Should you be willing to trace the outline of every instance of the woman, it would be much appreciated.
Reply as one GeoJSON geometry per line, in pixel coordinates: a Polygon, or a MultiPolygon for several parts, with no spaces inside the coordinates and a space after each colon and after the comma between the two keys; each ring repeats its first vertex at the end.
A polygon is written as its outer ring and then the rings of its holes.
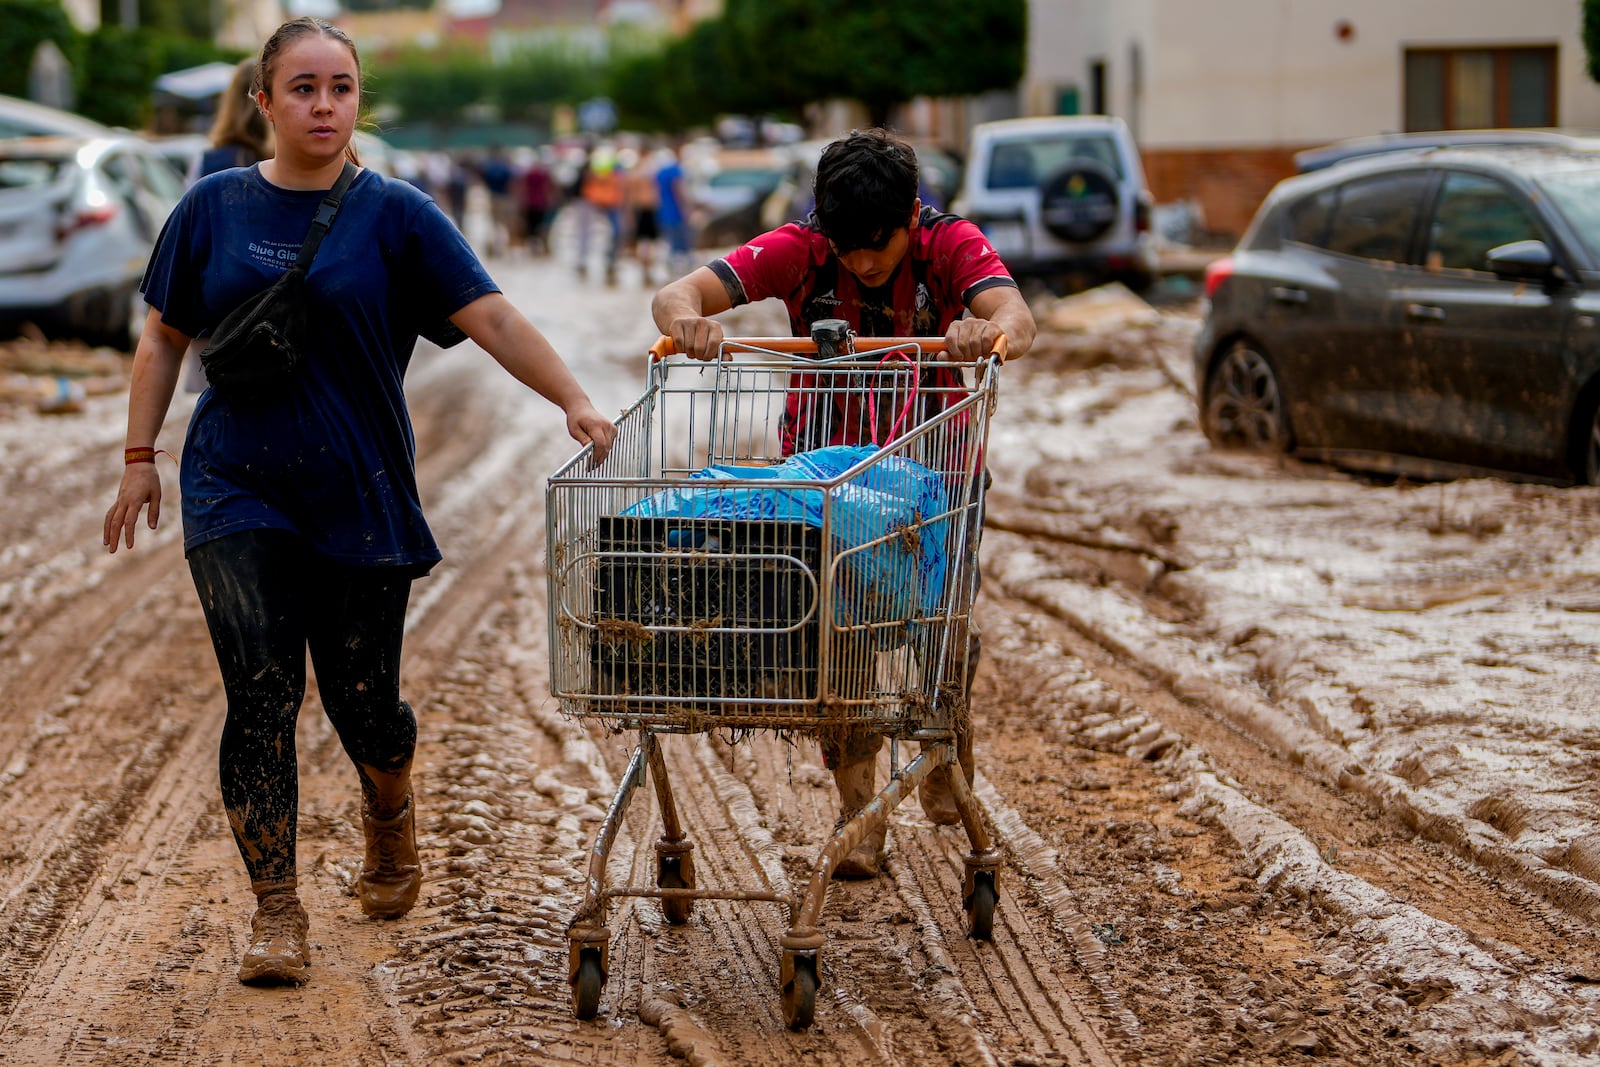
{"type": "MultiPolygon", "coordinates": [[[[233,405],[210,390],[200,396],[190,422],[180,472],[186,552],[222,672],[228,707],[220,754],[222,799],[258,903],[238,977],[247,984],[303,983],[309,963],[306,914],[297,896],[295,728],[309,650],[325,709],[361,779],[366,855],[357,890],[363,911],[378,918],[399,918],[416,902],[421,882],[409,775],[418,727],[397,683],[409,585],[441,558],[418,504],[412,433],[400,385],[418,333],[449,320],[522,382],[565,410],[570,435],[605,455],[615,434],[545,338],[500,293],[458,231],[430,199],[407,183],[360,170],[306,277],[313,333],[290,395],[272,404],[233,405]]],[[[132,547],[141,509],[154,530],[163,500],[153,446],[170,402],[185,346],[242,300],[267,286],[293,260],[317,207],[343,170],[360,106],[360,66],[346,34],[321,19],[301,18],[280,25],[259,54],[255,100],[274,131],[276,155],[254,166],[220,172],[196,182],[167,222],[143,286],[151,306],[133,365],[124,477],[103,529],[107,548],[132,547]]]]}
{"type": "Polygon", "coordinates": [[[271,131],[264,116],[255,103],[254,88],[257,60],[252,57],[240,61],[228,89],[219,99],[217,113],[209,134],[210,147],[197,158],[187,180],[191,183],[199,178],[223,169],[249,166],[272,155],[271,131]]]}

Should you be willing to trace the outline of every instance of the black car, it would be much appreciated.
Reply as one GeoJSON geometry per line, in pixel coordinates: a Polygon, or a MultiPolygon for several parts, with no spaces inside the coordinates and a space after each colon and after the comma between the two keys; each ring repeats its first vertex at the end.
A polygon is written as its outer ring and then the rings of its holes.
{"type": "Polygon", "coordinates": [[[1360,159],[1282,181],[1268,196],[1236,249],[1206,272],[1208,310],[1194,350],[1199,413],[1205,434],[1217,446],[1288,452],[1341,465],[1432,478],[1503,472],[1555,484],[1600,484],[1600,152],[1568,147],[1528,145],[1437,149],[1360,159]]]}

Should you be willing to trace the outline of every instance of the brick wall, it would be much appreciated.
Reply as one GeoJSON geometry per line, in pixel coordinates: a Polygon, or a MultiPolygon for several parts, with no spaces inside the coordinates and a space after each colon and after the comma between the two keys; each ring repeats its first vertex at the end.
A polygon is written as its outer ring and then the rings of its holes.
{"type": "Polygon", "coordinates": [[[1157,203],[1192,201],[1199,206],[1206,230],[1219,239],[1234,240],[1242,234],[1260,203],[1276,182],[1295,173],[1293,157],[1300,147],[1283,148],[1185,149],[1140,149],[1147,182],[1157,203]]]}

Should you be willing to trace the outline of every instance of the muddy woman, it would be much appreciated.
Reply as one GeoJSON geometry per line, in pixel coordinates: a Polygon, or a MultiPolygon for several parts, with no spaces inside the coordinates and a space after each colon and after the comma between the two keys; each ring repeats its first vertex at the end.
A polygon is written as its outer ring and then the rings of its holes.
{"type": "Polygon", "coordinates": [[[163,503],[155,450],[187,345],[291,266],[319,207],[351,162],[354,174],[306,276],[307,337],[290,381],[271,398],[229,399],[212,386],[199,397],[186,432],[179,470],[185,551],[219,663],[228,706],[219,754],[222,802],[258,904],[238,976],[246,984],[302,983],[309,976],[308,918],[296,891],[298,783],[295,737],[310,655],[323,706],[359,778],[366,851],[357,893],[365,914],[396,919],[414,907],[422,884],[410,774],[419,726],[399,687],[402,634],[411,584],[442,558],[422,513],[416,482],[414,437],[401,386],[417,337],[471,337],[515,378],[564,410],[570,435],[605,455],[615,434],[544,336],[502,295],[460,233],[433,201],[410,185],[361,168],[350,144],[361,110],[361,70],[356,50],[346,34],[318,18],[299,18],[280,25],[259,52],[254,101],[274,130],[275,157],[208,176],[193,185],[167,221],[143,281],[149,310],[133,363],[123,479],[104,523],[104,545],[133,547],[141,510],[155,530],[163,503]]]}

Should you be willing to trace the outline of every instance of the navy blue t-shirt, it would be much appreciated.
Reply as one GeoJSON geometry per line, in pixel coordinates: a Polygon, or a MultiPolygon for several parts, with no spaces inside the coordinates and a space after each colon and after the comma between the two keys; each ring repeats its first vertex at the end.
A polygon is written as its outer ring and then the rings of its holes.
{"type": "MultiPolygon", "coordinates": [[[[310,330],[299,381],[287,399],[263,407],[235,408],[208,389],[199,397],[185,438],[180,477],[186,550],[229,533],[264,527],[294,531],[327,557],[348,565],[402,567],[421,575],[442,557],[421,510],[415,475],[415,443],[401,383],[418,336],[484,294],[499,291],[459,231],[429,197],[411,185],[364,169],[353,181],[307,275],[310,330]]],[[[253,165],[203,177],[190,188],[163,228],[141,287],[166,324],[192,337],[208,334],[236,304],[266,287],[293,263],[324,191],[290,191],[270,184],[253,165]]]]}

